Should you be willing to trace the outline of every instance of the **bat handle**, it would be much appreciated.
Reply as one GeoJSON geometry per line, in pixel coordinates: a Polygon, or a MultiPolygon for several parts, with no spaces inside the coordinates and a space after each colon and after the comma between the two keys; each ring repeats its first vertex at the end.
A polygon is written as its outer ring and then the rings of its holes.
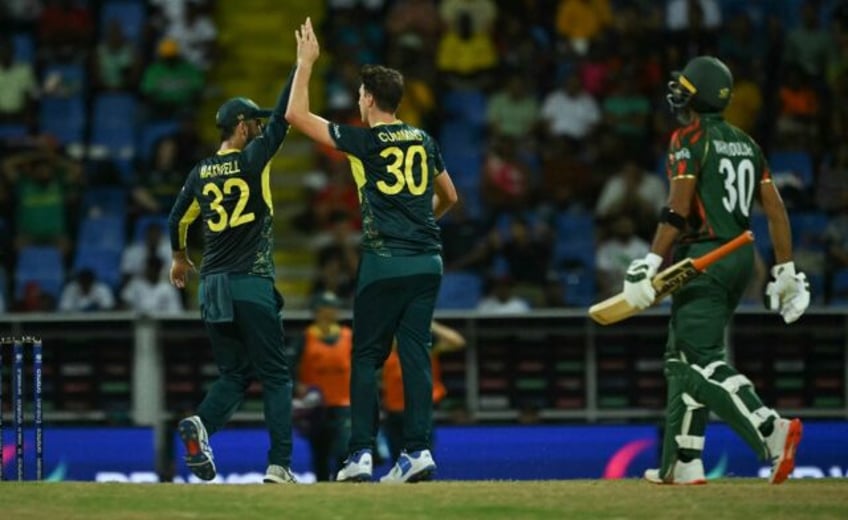
{"type": "Polygon", "coordinates": [[[712,264],[726,256],[744,245],[754,242],[754,235],[750,230],[746,230],[735,238],[712,251],[698,258],[693,260],[694,267],[700,271],[702,271],[712,264]]]}

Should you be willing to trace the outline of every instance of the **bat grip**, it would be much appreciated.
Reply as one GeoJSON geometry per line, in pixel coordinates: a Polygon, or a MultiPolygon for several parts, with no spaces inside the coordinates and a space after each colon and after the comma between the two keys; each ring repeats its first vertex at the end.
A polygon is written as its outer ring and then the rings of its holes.
{"type": "Polygon", "coordinates": [[[712,264],[726,256],[744,245],[754,242],[754,235],[750,230],[746,230],[735,238],[710,252],[693,260],[693,266],[700,271],[702,271],[712,264]]]}

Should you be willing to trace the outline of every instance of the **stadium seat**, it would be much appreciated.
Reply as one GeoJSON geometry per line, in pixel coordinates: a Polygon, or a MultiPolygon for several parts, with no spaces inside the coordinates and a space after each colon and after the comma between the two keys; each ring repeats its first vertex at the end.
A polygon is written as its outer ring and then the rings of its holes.
{"type": "Polygon", "coordinates": [[[27,127],[21,124],[0,124],[0,140],[6,140],[23,138],[27,136],[28,132],[27,127]]]}
{"type": "Polygon", "coordinates": [[[595,299],[595,280],[594,269],[583,267],[578,267],[564,270],[559,272],[564,301],[567,306],[583,307],[587,307],[593,304],[595,299]]]}
{"type": "Polygon", "coordinates": [[[482,281],[476,274],[464,272],[446,272],[443,277],[441,287],[436,304],[436,309],[472,309],[476,307],[482,295],[482,281]]]}
{"type": "Polygon", "coordinates": [[[803,249],[820,251],[824,251],[826,241],[824,236],[829,220],[826,214],[822,212],[808,212],[806,213],[791,213],[790,218],[792,231],[793,247],[803,249]]]}
{"type": "Polygon", "coordinates": [[[73,96],[68,98],[44,97],[40,100],[39,125],[41,132],[51,135],[64,145],[79,143],[83,143],[86,123],[85,104],[82,96],[73,96]]]}
{"type": "Polygon", "coordinates": [[[122,215],[104,215],[95,217],[87,217],[82,220],[79,231],[78,240],[78,247],[96,251],[120,252],[124,250],[125,244],[124,219],[122,215]]]}
{"type": "Polygon", "coordinates": [[[443,149],[443,159],[445,163],[445,167],[455,182],[459,184],[470,185],[474,185],[477,190],[479,189],[483,165],[483,156],[476,151],[458,150],[451,146],[443,149]]]}
{"type": "Polygon", "coordinates": [[[470,124],[474,127],[479,128],[485,127],[486,117],[486,98],[484,93],[478,90],[452,90],[445,93],[442,104],[444,110],[452,116],[451,119],[460,119],[470,124]]]}
{"type": "Polygon", "coordinates": [[[783,151],[781,152],[773,152],[769,157],[769,165],[774,179],[779,182],[783,178],[790,176],[796,178],[805,189],[811,187],[813,183],[813,162],[809,154],[799,151],[783,151]]]}
{"type": "Polygon", "coordinates": [[[460,120],[452,120],[442,124],[439,136],[439,141],[444,155],[475,154],[480,154],[484,147],[485,147],[482,130],[467,122],[460,120]]]}
{"type": "Polygon", "coordinates": [[[143,36],[143,31],[146,21],[146,11],[145,2],[141,0],[106,0],[103,5],[100,12],[100,22],[101,32],[104,34],[107,29],[110,21],[115,20],[121,25],[125,37],[131,42],[136,43],[140,43],[143,36]]]}
{"type": "Polygon", "coordinates": [[[77,250],[74,263],[74,271],[78,272],[83,269],[90,269],[95,273],[96,279],[105,283],[110,286],[113,290],[117,289],[121,281],[120,262],[122,252],[120,250],[116,251],[92,249],[81,245],[77,250]]]}
{"type": "Polygon", "coordinates": [[[167,236],[168,230],[168,215],[145,215],[137,219],[134,227],[133,240],[136,242],[143,241],[148,228],[152,224],[158,224],[161,228],[163,232],[163,235],[167,236]]]}
{"type": "Polygon", "coordinates": [[[61,252],[56,247],[42,246],[24,247],[18,254],[17,267],[15,271],[15,298],[21,298],[26,284],[30,282],[37,282],[43,291],[55,297],[59,297],[64,280],[64,270],[61,252]]]}
{"type": "Polygon", "coordinates": [[[572,268],[582,266],[590,270],[594,269],[596,253],[595,248],[595,228],[593,215],[585,213],[572,213],[567,212],[557,215],[555,221],[556,241],[553,258],[555,269],[572,268]]]}
{"type": "Polygon", "coordinates": [[[85,217],[93,217],[102,215],[123,216],[126,212],[126,204],[127,194],[125,189],[111,186],[107,187],[96,186],[94,187],[87,187],[84,192],[82,204],[82,215],[85,217]]]}
{"type": "Polygon", "coordinates": [[[102,149],[121,167],[125,169],[135,156],[136,132],[136,120],[137,100],[130,94],[103,94],[95,98],[92,117],[92,128],[90,144],[93,150],[102,149]]]}
{"type": "Polygon", "coordinates": [[[156,144],[164,137],[175,134],[179,129],[179,122],[175,120],[173,121],[159,121],[147,124],[142,127],[139,133],[138,153],[145,161],[153,159],[156,144]]]}
{"type": "Polygon", "coordinates": [[[42,73],[42,82],[48,82],[49,78],[54,77],[58,78],[60,82],[60,87],[57,93],[46,92],[44,96],[51,97],[66,97],[80,95],[85,91],[87,74],[84,66],[78,63],[52,63],[46,65],[42,73]]]}
{"type": "Polygon", "coordinates": [[[14,61],[20,62],[24,62],[32,64],[35,62],[35,45],[33,37],[29,34],[23,33],[17,33],[12,36],[14,51],[14,61]]]}
{"type": "Polygon", "coordinates": [[[832,297],[830,303],[844,305],[848,304],[848,268],[843,268],[834,273],[831,283],[831,291],[832,297]]]}

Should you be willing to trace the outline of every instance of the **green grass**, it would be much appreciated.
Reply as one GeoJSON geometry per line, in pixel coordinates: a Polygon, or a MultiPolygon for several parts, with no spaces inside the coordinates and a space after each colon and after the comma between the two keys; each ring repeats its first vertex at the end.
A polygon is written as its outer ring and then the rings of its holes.
{"type": "Polygon", "coordinates": [[[263,485],[100,484],[88,483],[0,483],[0,518],[12,520],[43,519],[124,519],[128,520],[215,519],[375,520],[382,519],[491,519],[638,518],[679,518],[683,519],[712,518],[777,519],[848,518],[848,480],[840,479],[791,481],[781,486],[771,486],[759,479],[722,479],[705,486],[689,487],[657,486],[636,480],[604,481],[474,482],[439,482],[394,486],[367,484],[263,485]]]}

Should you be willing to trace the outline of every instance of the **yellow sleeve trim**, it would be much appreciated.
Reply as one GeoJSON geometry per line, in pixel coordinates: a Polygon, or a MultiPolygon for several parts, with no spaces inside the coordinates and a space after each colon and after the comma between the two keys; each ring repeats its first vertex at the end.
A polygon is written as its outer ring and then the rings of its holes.
{"type": "Polygon", "coordinates": [[[671,180],[690,179],[696,179],[696,176],[691,174],[684,174],[686,175],[681,175],[672,177],[671,180]]]}
{"type": "Polygon", "coordinates": [[[357,192],[361,201],[362,196],[361,191],[366,182],[366,176],[364,166],[361,160],[354,156],[349,154],[346,154],[351,165],[351,172],[357,186],[357,192]]]}
{"type": "Polygon", "coordinates": [[[187,236],[188,228],[192,222],[194,222],[200,213],[200,207],[198,202],[195,198],[179,221],[179,225],[178,232],[180,249],[186,249],[187,245],[187,236]]]}

